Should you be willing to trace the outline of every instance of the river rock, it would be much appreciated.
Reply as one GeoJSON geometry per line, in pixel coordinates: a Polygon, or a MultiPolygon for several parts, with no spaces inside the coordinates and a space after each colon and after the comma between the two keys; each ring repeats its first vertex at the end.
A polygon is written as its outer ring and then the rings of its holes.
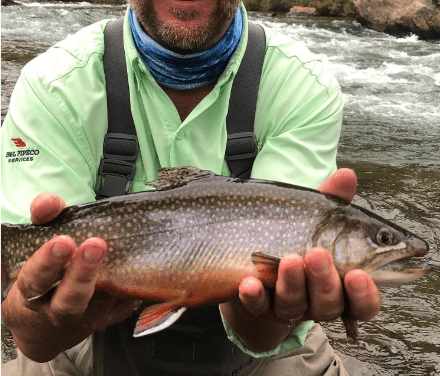
{"type": "Polygon", "coordinates": [[[318,14],[317,9],[312,7],[307,7],[295,6],[293,7],[292,7],[287,15],[288,16],[294,17],[299,16],[314,16],[318,14]]]}
{"type": "Polygon", "coordinates": [[[424,39],[440,39],[440,0],[350,0],[354,7],[357,20],[364,26],[374,30],[384,32],[398,36],[405,36],[413,33],[424,39]]]}
{"type": "Polygon", "coordinates": [[[22,5],[12,0],[1,0],[1,5],[3,6],[18,5],[22,5]]]}

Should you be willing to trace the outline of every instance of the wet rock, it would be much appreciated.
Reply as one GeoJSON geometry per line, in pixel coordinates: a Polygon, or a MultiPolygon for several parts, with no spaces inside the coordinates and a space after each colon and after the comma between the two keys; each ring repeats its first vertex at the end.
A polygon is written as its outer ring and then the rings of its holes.
{"type": "Polygon", "coordinates": [[[288,16],[292,17],[301,16],[314,16],[318,15],[317,9],[316,8],[308,7],[295,6],[293,7],[292,7],[287,15],[288,16]]]}
{"type": "Polygon", "coordinates": [[[374,30],[384,32],[398,36],[406,36],[412,33],[417,35],[423,39],[440,39],[440,0],[350,0],[354,7],[357,20],[364,26],[374,30]]]}
{"type": "Polygon", "coordinates": [[[17,5],[22,5],[12,0],[1,0],[1,6],[17,5]]]}

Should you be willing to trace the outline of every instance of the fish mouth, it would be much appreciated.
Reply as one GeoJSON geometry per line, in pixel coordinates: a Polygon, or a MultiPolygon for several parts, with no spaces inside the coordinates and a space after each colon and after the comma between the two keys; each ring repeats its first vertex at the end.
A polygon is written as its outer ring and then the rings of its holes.
{"type": "Polygon", "coordinates": [[[414,262],[412,257],[405,257],[389,263],[375,270],[369,272],[370,276],[376,284],[376,285],[381,287],[386,286],[396,286],[414,281],[414,280],[425,276],[432,271],[432,267],[424,262],[414,262]]]}
{"type": "Polygon", "coordinates": [[[425,276],[431,272],[432,267],[426,263],[419,262],[413,258],[423,257],[429,251],[429,247],[428,243],[421,239],[414,237],[411,233],[406,233],[407,240],[409,244],[405,241],[393,246],[388,250],[382,250],[378,253],[376,253],[376,257],[366,269],[368,269],[368,273],[377,286],[395,286],[408,283],[425,276]]]}

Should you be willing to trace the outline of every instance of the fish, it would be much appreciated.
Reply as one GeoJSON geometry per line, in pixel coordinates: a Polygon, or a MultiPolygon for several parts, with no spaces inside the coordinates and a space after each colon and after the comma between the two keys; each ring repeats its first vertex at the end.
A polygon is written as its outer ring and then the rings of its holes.
{"type": "MultiPolygon", "coordinates": [[[[403,284],[427,275],[431,269],[427,264],[413,265],[397,264],[399,260],[424,256],[429,250],[428,242],[367,210],[334,196],[314,190],[285,183],[258,179],[241,179],[226,177],[192,167],[162,168],[157,172],[157,180],[149,183],[155,190],[115,197],[65,208],[57,218],[45,225],[1,224],[2,256],[2,291],[6,291],[17,276],[22,265],[41,245],[58,235],[69,235],[79,244],[91,237],[99,237],[107,242],[108,249],[99,272],[95,288],[114,295],[156,302],[143,310],[134,330],[134,337],[150,334],[170,326],[189,308],[219,304],[237,296],[240,283],[248,276],[256,276],[268,288],[275,288],[280,259],[287,254],[304,254],[313,247],[324,247],[330,252],[341,279],[350,271],[356,269],[365,270],[378,286],[403,284]]],[[[348,336],[354,339],[358,336],[356,322],[347,316],[342,316],[348,336]]]]}

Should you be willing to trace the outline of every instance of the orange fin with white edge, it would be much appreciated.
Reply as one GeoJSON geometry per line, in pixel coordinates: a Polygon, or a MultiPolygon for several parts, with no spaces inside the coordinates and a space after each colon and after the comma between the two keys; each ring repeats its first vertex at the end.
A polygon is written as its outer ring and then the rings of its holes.
{"type": "Polygon", "coordinates": [[[263,252],[254,252],[251,256],[254,265],[257,272],[257,276],[262,282],[266,287],[274,287],[276,283],[278,276],[278,269],[281,257],[267,253],[263,252]]]}
{"type": "Polygon", "coordinates": [[[133,336],[135,337],[139,337],[151,334],[165,329],[175,323],[186,310],[186,307],[177,306],[175,301],[171,302],[161,303],[146,307],[142,312],[137,321],[133,336]]]}

